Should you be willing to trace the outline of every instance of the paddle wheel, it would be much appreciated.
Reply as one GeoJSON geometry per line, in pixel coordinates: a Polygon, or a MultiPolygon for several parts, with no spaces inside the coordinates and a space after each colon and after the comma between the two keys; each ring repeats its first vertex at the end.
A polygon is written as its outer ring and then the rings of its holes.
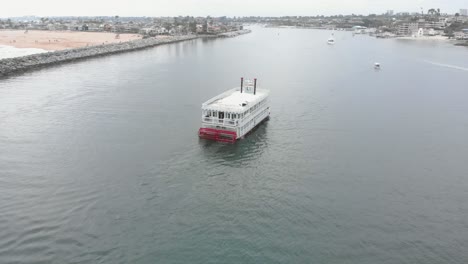
{"type": "Polygon", "coordinates": [[[222,130],[210,128],[200,128],[199,131],[199,137],[205,139],[228,143],[234,143],[236,140],[237,136],[236,132],[232,131],[222,130]]]}

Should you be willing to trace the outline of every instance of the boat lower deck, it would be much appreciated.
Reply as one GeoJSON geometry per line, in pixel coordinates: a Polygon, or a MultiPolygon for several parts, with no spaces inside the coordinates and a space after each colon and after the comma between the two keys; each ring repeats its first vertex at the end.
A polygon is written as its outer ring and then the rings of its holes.
{"type": "Polygon", "coordinates": [[[211,128],[200,128],[198,133],[200,138],[217,141],[220,142],[230,143],[234,143],[237,139],[237,133],[233,131],[224,130],[211,128]]]}
{"type": "Polygon", "coordinates": [[[255,120],[258,120],[258,122],[251,120],[251,122],[247,123],[245,129],[237,129],[237,131],[240,131],[240,134],[234,131],[227,130],[219,128],[215,128],[205,127],[200,128],[198,133],[199,137],[203,139],[210,140],[227,143],[235,143],[237,140],[242,138],[257,128],[261,124],[265,121],[269,119],[269,112],[264,114],[259,115],[255,120]]]}

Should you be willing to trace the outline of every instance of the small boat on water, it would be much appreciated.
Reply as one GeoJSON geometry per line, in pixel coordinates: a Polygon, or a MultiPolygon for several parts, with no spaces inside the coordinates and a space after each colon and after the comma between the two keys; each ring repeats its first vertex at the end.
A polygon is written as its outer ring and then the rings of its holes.
{"type": "Polygon", "coordinates": [[[233,143],[244,136],[263,121],[269,118],[270,110],[268,97],[270,91],[257,88],[257,79],[252,80],[245,80],[241,77],[241,84],[239,88],[232,89],[210,99],[202,104],[202,122],[198,134],[200,138],[222,142],[233,143]]]}
{"type": "Polygon", "coordinates": [[[332,34],[328,40],[327,39],[327,44],[332,45],[336,44],[335,43],[335,40],[333,36],[333,32],[332,34]]]}
{"type": "Polygon", "coordinates": [[[374,65],[374,69],[380,69],[381,68],[380,63],[377,63],[377,61],[374,65]]]}

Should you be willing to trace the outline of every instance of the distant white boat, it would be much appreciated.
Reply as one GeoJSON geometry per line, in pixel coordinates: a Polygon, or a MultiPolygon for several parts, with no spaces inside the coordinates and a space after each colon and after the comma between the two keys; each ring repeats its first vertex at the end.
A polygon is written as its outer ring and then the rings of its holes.
{"type": "Polygon", "coordinates": [[[374,65],[375,70],[376,69],[380,69],[381,68],[380,63],[377,63],[377,61],[374,65]]]}
{"type": "Polygon", "coordinates": [[[336,44],[335,43],[335,40],[333,36],[333,32],[332,35],[327,41],[327,44],[332,45],[336,44]]]}

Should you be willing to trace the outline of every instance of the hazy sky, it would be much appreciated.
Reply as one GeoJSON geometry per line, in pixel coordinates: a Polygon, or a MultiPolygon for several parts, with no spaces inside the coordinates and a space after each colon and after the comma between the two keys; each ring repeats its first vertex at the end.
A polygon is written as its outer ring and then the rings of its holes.
{"type": "Polygon", "coordinates": [[[441,8],[441,12],[453,13],[458,12],[460,8],[468,8],[468,0],[336,0],[78,0],[74,1],[62,0],[1,0],[0,9],[0,17],[8,17],[28,15],[49,16],[69,15],[74,16],[87,15],[92,16],[103,15],[110,16],[114,15],[125,16],[175,16],[182,15],[205,16],[209,15],[214,16],[249,16],[253,15],[266,16],[297,15],[302,16],[310,15],[355,14],[383,13],[387,10],[418,12],[422,6],[426,12],[429,8],[441,8]]]}

